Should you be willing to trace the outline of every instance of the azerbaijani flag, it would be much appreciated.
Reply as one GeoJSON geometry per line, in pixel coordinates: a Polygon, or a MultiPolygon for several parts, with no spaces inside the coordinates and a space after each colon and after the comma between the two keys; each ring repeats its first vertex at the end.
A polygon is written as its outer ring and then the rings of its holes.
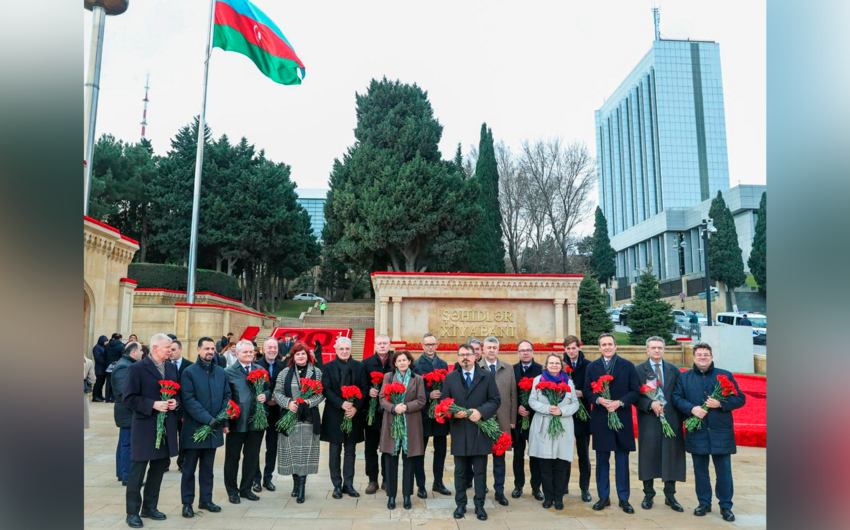
{"type": "Polygon", "coordinates": [[[232,51],[243,54],[252,60],[262,73],[274,81],[286,85],[300,84],[305,74],[305,67],[284,35],[269,17],[247,0],[217,0],[215,4],[213,47],[218,47],[226,51],[232,51]],[[301,78],[296,74],[300,68],[301,78]]]}

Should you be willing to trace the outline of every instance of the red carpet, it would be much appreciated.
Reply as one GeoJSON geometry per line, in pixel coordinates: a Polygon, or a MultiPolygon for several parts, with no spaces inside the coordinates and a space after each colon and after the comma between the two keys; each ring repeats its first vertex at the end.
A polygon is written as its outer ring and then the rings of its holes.
{"type": "Polygon", "coordinates": [[[363,350],[363,354],[362,359],[365,359],[370,356],[374,354],[374,348],[375,328],[367,328],[365,331],[364,345],[363,350]]]}
{"type": "MultiPolygon", "coordinates": [[[[766,387],[767,381],[766,377],[736,374],[735,378],[741,390],[746,396],[746,403],[744,407],[733,411],[736,443],[741,446],[760,447],[766,447],[766,387]]],[[[635,429],[635,436],[637,436],[637,429],[636,410],[633,410],[635,429]]]]}

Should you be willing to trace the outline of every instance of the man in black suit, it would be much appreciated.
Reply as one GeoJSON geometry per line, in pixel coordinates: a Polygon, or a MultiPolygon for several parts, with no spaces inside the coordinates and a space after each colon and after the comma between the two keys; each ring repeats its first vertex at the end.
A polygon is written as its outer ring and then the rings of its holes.
{"type": "Polygon", "coordinates": [[[157,509],[162,478],[170,458],[178,453],[177,417],[175,411],[178,407],[178,399],[161,400],[161,380],[178,381],[177,369],[167,361],[170,354],[171,341],[165,334],[155,334],[150,341],[150,356],[129,366],[124,384],[123,403],[133,414],[131,432],[131,457],[132,463],[127,483],[126,496],[126,523],[133,528],[141,528],[143,524],[140,517],[162,520],[166,519],[166,515],[157,509]],[[165,428],[166,432],[159,448],[156,448],[157,418],[160,412],[166,412],[165,428]],[[144,481],[144,498],[140,493],[144,481]]]}
{"type": "MultiPolygon", "coordinates": [[[[582,501],[589,503],[592,499],[589,490],[591,471],[589,448],[591,434],[590,419],[582,420],[573,414],[574,431],[576,442],[576,454],[579,470],[579,482],[582,501]]],[[[571,376],[575,385],[577,396],[589,413],[591,409],[590,402],[584,395],[586,369],[590,363],[580,349],[580,339],[572,334],[564,339],[565,355],[564,361],[572,370],[571,376]]],[[[572,466],[567,466],[567,484],[569,484],[572,466]]]]}
{"type": "Polygon", "coordinates": [[[285,365],[277,359],[279,353],[277,341],[273,338],[267,338],[263,346],[263,357],[256,363],[269,372],[269,384],[270,398],[267,403],[268,417],[268,425],[265,435],[265,442],[266,446],[264,467],[261,472],[259,464],[254,478],[253,491],[258,492],[264,487],[269,491],[275,491],[276,487],[272,482],[272,478],[277,461],[278,433],[276,425],[280,417],[280,408],[273,398],[278,375],[284,370],[285,365]]]}
{"type": "MultiPolygon", "coordinates": [[[[517,424],[512,431],[513,445],[513,457],[514,489],[511,496],[517,498],[521,497],[525,481],[525,453],[529,437],[530,423],[535,412],[530,408],[521,404],[521,399],[518,399],[517,424]],[[522,430],[522,422],[524,417],[528,417],[529,429],[522,430]]],[[[543,374],[543,366],[533,360],[533,344],[527,340],[523,340],[518,343],[517,349],[519,360],[513,367],[515,379],[517,383],[516,394],[521,397],[522,392],[519,386],[519,381],[524,378],[534,378],[543,374]]],[[[538,458],[529,456],[530,480],[533,495],[536,500],[542,501],[544,497],[541,491],[542,480],[541,475],[540,463],[538,458]]]]}
{"type": "MultiPolygon", "coordinates": [[[[183,352],[182,343],[175,338],[172,338],[172,343],[170,349],[170,353],[169,362],[177,367],[178,375],[178,383],[184,372],[192,363],[183,356],[183,352]]],[[[180,443],[177,461],[178,471],[182,472],[185,456],[185,452],[180,443]]],[[[178,434],[182,434],[183,418],[183,408],[176,410],[178,421],[178,434]]]]}
{"type": "Polygon", "coordinates": [[[588,397],[592,405],[590,422],[593,435],[593,446],[596,451],[596,476],[599,499],[592,509],[599,511],[610,505],[610,453],[615,452],[616,482],[619,505],[626,514],[633,514],[634,510],[628,501],[630,493],[628,460],[630,452],[635,452],[635,444],[632,408],[640,396],[640,387],[635,366],[629,361],[616,355],[616,342],[613,335],[606,333],[599,336],[598,341],[601,357],[587,366],[584,395],[588,397]],[[613,380],[610,384],[610,399],[605,398],[600,394],[594,393],[591,384],[604,375],[613,375],[613,380]],[[608,412],[615,412],[623,426],[618,432],[608,427],[608,412]]]}
{"type": "MultiPolygon", "coordinates": [[[[432,491],[445,495],[451,495],[451,491],[447,489],[443,482],[445,460],[447,448],[448,425],[440,423],[429,417],[423,412],[422,416],[423,424],[424,447],[427,449],[429,439],[433,439],[434,456],[432,469],[433,475],[432,491]]],[[[422,338],[423,353],[413,365],[412,369],[417,375],[424,376],[436,370],[448,370],[448,364],[436,354],[438,343],[438,337],[431,333],[426,333],[422,338]]],[[[427,498],[427,493],[425,489],[425,471],[424,458],[419,458],[414,474],[417,484],[417,496],[422,499],[427,498]]],[[[434,401],[439,402],[442,396],[440,390],[430,390],[427,394],[426,409],[434,401]]]]}
{"type": "Polygon", "coordinates": [[[487,520],[487,514],[484,509],[487,457],[492,453],[493,441],[478,428],[477,422],[495,417],[501,401],[495,378],[489,371],[476,366],[474,349],[468,344],[464,344],[458,347],[459,370],[455,370],[447,376],[442,393],[442,399],[453,398],[456,405],[469,409],[469,414],[462,412],[456,414],[450,419],[451,443],[451,452],[454,457],[456,493],[455,498],[457,507],[453,514],[454,519],[462,519],[466,514],[467,497],[466,488],[456,486],[466,484],[467,465],[471,462],[474,475],[474,485],[475,489],[474,502],[476,515],[479,520],[487,520]]]}
{"type": "MultiPolygon", "coordinates": [[[[378,478],[379,471],[381,476],[380,489],[385,490],[386,471],[387,467],[384,456],[379,451],[383,413],[383,408],[378,405],[372,425],[366,425],[364,420],[365,430],[364,434],[365,442],[365,469],[368,479],[368,483],[365,490],[365,494],[374,494],[379,489],[378,478]]],[[[374,354],[363,361],[362,366],[363,372],[361,386],[365,402],[378,395],[378,390],[371,387],[371,372],[389,373],[394,370],[390,363],[390,358],[393,353],[390,347],[390,337],[384,334],[376,336],[374,340],[374,354]]]]}

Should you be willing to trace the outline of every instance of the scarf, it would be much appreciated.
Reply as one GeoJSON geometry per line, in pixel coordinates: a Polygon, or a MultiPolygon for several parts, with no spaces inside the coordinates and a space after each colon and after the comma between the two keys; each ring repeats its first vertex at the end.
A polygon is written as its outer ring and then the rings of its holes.
{"type": "Polygon", "coordinates": [[[569,384],[569,377],[566,373],[562,371],[556,376],[551,375],[548,370],[544,370],[541,377],[541,380],[558,384],[559,383],[564,383],[569,384]]]}
{"type": "MultiPolygon", "coordinates": [[[[285,369],[286,375],[284,379],[284,384],[283,388],[285,396],[291,399],[296,399],[300,396],[301,378],[317,379],[314,377],[307,377],[308,373],[315,376],[315,372],[309,364],[302,367],[295,366],[285,369]],[[297,376],[296,384],[299,390],[297,397],[293,393],[292,388],[293,378],[297,376]]],[[[306,423],[312,423],[312,430],[314,435],[317,436],[321,434],[321,422],[318,407],[310,407],[308,402],[298,406],[297,418],[299,422],[306,423]]],[[[287,436],[283,431],[280,435],[287,436]]]]}
{"type": "MultiPolygon", "coordinates": [[[[393,456],[399,455],[398,454],[401,449],[406,454],[408,450],[407,425],[407,416],[406,412],[403,416],[404,420],[404,434],[402,438],[395,441],[395,446],[393,456]]],[[[410,382],[412,370],[409,367],[402,378],[400,372],[396,368],[394,379],[399,382],[407,389],[410,382]]]]}

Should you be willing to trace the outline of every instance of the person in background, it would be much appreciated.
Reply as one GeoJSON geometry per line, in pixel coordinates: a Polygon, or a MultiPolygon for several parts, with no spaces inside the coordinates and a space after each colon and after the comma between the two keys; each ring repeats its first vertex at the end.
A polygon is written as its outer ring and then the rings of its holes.
{"type": "Polygon", "coordinates": [[[327,306],[325,301],[321,301],[320,304],[319,308],[321,313],[321,316],[324,316],[327,306]]]}
{"type": "Polygon", "coordinates": [[[130,334],[128,338],[128,343],[131,342],[139,342],[136,334],[130,334]]]}
{"type": "MultiPolygon", "coordinates": [[[[589,491],[591,472],[589,450],[591,433],[590,420],[582,420],[573,414],[573,425],[576,442],[576,454],[579,470],[579,483],[582,501],[591,503],[592,497],[589,491]]],[[[564,361],[572,370],[571,377],[576,387],[576,394],[589,414],[591,407],[590,403],[583,393],[585,385],[585,373],[590,361],[586,359],[580,348],[580,339],[573,335],[569,335],[564,339],[565,357],[564,361]]],[[[571,475],[571,464],[567,469],[567,494],[571,475]]]]}
{"type": "MultiPolygon", "coordinates": [[[[513,365],[514,375],[517,385],[517,412],[516,427],[512,430],[513,446],[513,456],[514,490],[511,494],[512,498],[520,498],[525,484],[525,453],[530,434],[530,426],[534,416],[534,410],[521,405],[519,383],[520,379],[537,377],[543,374],[543,367],[534,361],[533,344],[527,340],[521,340],[517,346],[519,362],[513,365]],[[521,430],[521,423],[523,417],[529,417],[529,429],[521,430]]],[[[544,494],[540,491],[542,483],[540,462],[538,458],[529,455],[530,481],[533,497],[537,500],[544,500],[544,494]]]]}
{"type": "Polygon", "coordinates": [[[689,333],[692,339],[695,335],[699,339],[700,336],[699,321],[697,314],[694,311],[689,318],[689,322],[690,326],[689,333]]]}
{"type": "Polygon", "coordinates": [[[752,326],[752,323],[747,314],[744,314],[738,325],[741,326],[752,326]]]}
{"type": "Polygon", "coordinates": [[[278,344],[276,340],[270,337],[263,343],[263,357],[256,363],[269,372],[269,389],[272,397],[267,403],[268,417],[268,425],[265,435],[265,464],[262,471],[258,465],[254,479],[253,490],[258,493],[264,487],[269,491],[275,491],[276,488],[272,481],[275,465],[277,461],[278,439],[278,433],[276,425],[280,417],[281,410],[274,398],[278,375],[287,367],[280,361],[276,360],[278,355],[278,344]]]}
{"type": "Polygon", "coordinates": [[[228,347],[228,345],[232,342],[233,332],[228,332],[226,336],[222,336],[220,340],[216,344],[217,353],[221,353],[225,351],[228,347]]]}
{"type": "MultiPolygon", "coordinates": [[[[227,344],[222,357],[224,358],[227,369],[237,362],[237,352],[236,343],[230,343],[227,344]]],[[[253,354],[253,343],[252,345],[252,356],[253,354]]]]}
{"type": "Polygon", "coordinates": [[[101,335],[92,350],[94,362],[95,376],[96,377],[92,392],[92,402],[104,402],[103,390],[107,375],[106,369],[108,365],[106,357],[105,348],[109,340],[105,335],[101,335]]]}
{"type": "Polygon", "coordinates": [[[126,487],[131,467],[131,430],[133,413],[123,403],[125,380],[129,367],[142,359],[142,348],[138,342],[128,342],[121,358],[116,365],[111,375],[113,392],[116,399],[113,411],[115,425],[120,429],[116,451],[116,475],[118,480],[126,487]]]}
{"type": "MultiPolygon", "coordinates": [[[[121,333],[113,333],[111,338],[105,348],[105,353],[107,366],[105,372],[110,375],[114,369],[115,365],[122,356],[125,344],[121,341],[122,337],[121,333]]],[[[107,374],[106,381],[106,385],[105,402],[112,403],[115,401],[111,385],[111,378],[107,374]]]]}
{"type": "Polygon", "coordinates": [[[91,391],[96,380],[94,365],[93,361],[84,356],[84,429],[88,429],[90,426],[89,411],[89,403],[90,399],[88,395],[91,391]]]}
{"type": "Polygon", "coordinates": [[[320,368],[324,365],[322,353],[323,347],[319,340],[315,340],[314,343],[313,355],[314,359],[314,364],[320,368]]]}

